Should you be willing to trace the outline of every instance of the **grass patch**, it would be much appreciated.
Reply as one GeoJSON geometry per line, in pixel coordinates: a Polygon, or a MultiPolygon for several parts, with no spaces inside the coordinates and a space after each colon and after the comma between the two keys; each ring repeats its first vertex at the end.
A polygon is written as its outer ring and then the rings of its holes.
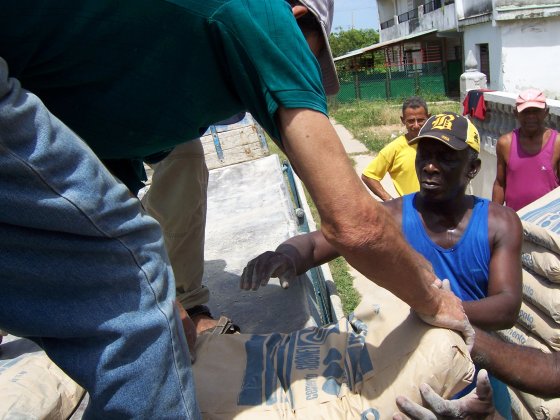
{"type": "MultiPolygon", "coordinates": [[[[355,101],[350,103],[336,104],[332,105],[329,109],[330,115],[339,123],[343,125],[352,133],[354,137],[360,141],[372,152],[379,152],[383,147],[397,136],[404,133],[405,129],[400,120],[402,101],[355,101]]],[[[462,105],[458,102],[454,101],[441,101],[439,102],[428,102],[428,106],[430,114],[436,114],[446,111],[461,113],[462,109],[462,105]]]]}
{"type": "Polygon", "coordinates": [[[332,275],[335,282],[338,293],[342,303],[343,311],[344,315],[348,315],[349,313],[353,312],[360,302],[361,297],[357,290],[353,287],[353,278],[349,272],[349,265],[343,257],[338,257],[328,263],[332,275]]]}

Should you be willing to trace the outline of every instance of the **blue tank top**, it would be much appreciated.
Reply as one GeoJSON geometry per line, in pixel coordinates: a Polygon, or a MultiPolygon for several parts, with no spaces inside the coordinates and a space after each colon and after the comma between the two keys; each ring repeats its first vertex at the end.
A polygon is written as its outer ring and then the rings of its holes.
{"type": "MultiPolygon", "coordinates": [[[[428,235],[417,211],[414,202],[416,193],[403,196],[402,213],[402,230],[405,237],[411,246],[431,263],[438,278],[443,279],[449,279],[452,290],[462,301],[478,300],[487,297],[490,258],[491,254],[488,236],[488,214],[489,200],[473,196],[474,200],[474,205],[468,225],[459,241],[451,248],[444,248],[436,244],[428,235]]],[[[496,409],[505,419],[511,419],[510,400],[506,385],[489,375],[493,391],[493,398],[496,409]]],[[[452,398],[460,398],[473,390],[477,384],[474,382],[452,398]]]]}
{"type": "Polygon", "coordinates": [[[490,254],[490,248],[488,238],[488,212],[489,200],[474,197],[474,206],[468,225],[459,241],[451,248],[444,248],[436,244],[428,235],[424,227],[414,204],[415,193],[403,197],[402,220],[402,228],[404,236],[412,247],[430,261],[438,278],[443,279],[449,279],[453,292],[463,301],[478,300],[487,297],[490,254]]]}

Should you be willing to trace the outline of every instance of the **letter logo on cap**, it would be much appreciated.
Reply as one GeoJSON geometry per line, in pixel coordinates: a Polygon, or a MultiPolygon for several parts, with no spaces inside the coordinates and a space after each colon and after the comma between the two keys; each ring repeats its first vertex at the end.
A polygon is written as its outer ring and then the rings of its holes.
{"type": "Polygon", "coordinates": [[[432,124],[432,129],[448,130],[452,130],[452,123],[455,118],[453,115],[446,114],[444,115],[440,115],[435,118],[432,124]]]}

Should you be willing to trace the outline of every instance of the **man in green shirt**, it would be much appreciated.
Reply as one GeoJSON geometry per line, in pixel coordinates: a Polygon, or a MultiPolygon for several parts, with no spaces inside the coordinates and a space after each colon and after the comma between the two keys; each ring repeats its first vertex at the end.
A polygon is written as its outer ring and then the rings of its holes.
{"type": "Polygon", "coordinates": [[[432,286],[435,278],[427,263],[409,248],[388,214],[371,200],[351,166],[326,113],[326,100],[320,77],[328,88],[328,67],[322,72],[313,52],[321,59],[327,47],[325,37],[332,20],[333,0],[304,0],[292,7],[282,0],[252,0],[42,1],[21,0],[17,2],[3,1],[0,17],[0,171],[0,194],[3,204],[0,214],[0,263],[3,268],[0,299],[0,329],[36,340],[59,366],[90,392],[86,418],[199,418],[187,348],[174,305],[174,280],[157,223],[144,213],[138,200],[106,170],[97,158],[102,158],[133,192],[141,185],[141,160],[155,161],[176,145],[199,136],[208,125],[247,109],[283,148],[319,208],[324,236],[348,261],[368,277],[391,280],[381,284],[410,304],[426,322],[462,331],[470,342],[473,332],[456,297],[432,286]],[[293,16],[310,9],[320,19],[319,30],[302,35],[293,16]]]}

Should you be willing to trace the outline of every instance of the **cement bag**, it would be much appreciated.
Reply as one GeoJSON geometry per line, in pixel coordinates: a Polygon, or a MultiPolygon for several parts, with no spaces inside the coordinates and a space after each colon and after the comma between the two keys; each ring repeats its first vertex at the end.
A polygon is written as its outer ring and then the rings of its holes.
{"type": "Polygon", "coordinates": [[[521,256],[522,264],[536,273],[545,277],[549,280],[556,283],[560,283],[560,260],[557,255],[549,251],[545,248],[527,241],[524,241],[522,245],[522,252],[521,256]]]}
{"type": "Polygon", "coordinates": [[[521,209],[517,213],[522,221],[526,221],[545,229],[550,232],[560,235],[560,188],[557,188],[534,202],[521,209]]]}
{"type": "Polygon", "coordinates": [[[560,325],[555,323],[543,314],[537,309],[529,303],[523,302],[522,303],[518,318],[518,323],[524,327],[530,332],[539,337],[552,349],[556,351],[560,351],[560,325]]]}
{"type": "Polygon", "coordinates": [[[534,419],[541,420],[560,420],[560,398],[550,399],[545,399],[522,392],[516,389],[515,391],[534,419]]]}
{"type": "Polygon", "coordinates": [[[511,403],[511,410],[514,420],[532,420],[532,417],[528,410],[524,405],[520,398],[519,398],[515,392],[515,390],[508,386],[508,393],[510,397],[511,403]]]}
{"type": "Polygon", "coordinates": [[[420,402],[420,395],[417,387],[422,381],[431,384],[437,392],[449,397],[472,380],[474,369],[463,341],[458,334],[444,329],[431,328],[414,317],[410,316],[396,324],[380,322],[363,323],[354,320],[352,325],[345,317],[335,324],[320,328],[312,327],[286,334],[275,333],[262,335],[208,335],[200,337],[197,343],[197,359],[193,367],[200,409],[205,419],[299,419],[322,418],[327,419],[390,418],[396,410],[395,396],[402,394],[420,402]],[[424,351],[428,342],[429,352],[424,351]]]}
{"type": "Polygon", "coordinates": [[[560,254],[560,235],[559,235],[539,226],[527,221],[522,221],[524,240],[534,243],[543,247],[556,254],[560,254]]]}
{"type": "Polygon", "coordinates": [[[519,345],[526,346],[538,349],[546,353],[550,353],[553,351],[538,338],[533,335],[528,333],[524,328],[516,324],[512,328],[504,330],[499,330],[495,332],[505,341],[515,344],[519,345]]]}
{"type": "Polygon", "coordinates": [[[50,360],[43,351],[30,354],[25,354],[7,361],[0,361],[0,419],[67,419],[78,405],[85,391],[71,379],[50,360]]]}
{"type": "Polygon", "coordinates": [[[533,304],[557,323],[560,323],[560,284],[550,282],[545,278],[529,271],[525,269],[522,270],[523,292],[523,298],[533,304]]]}

